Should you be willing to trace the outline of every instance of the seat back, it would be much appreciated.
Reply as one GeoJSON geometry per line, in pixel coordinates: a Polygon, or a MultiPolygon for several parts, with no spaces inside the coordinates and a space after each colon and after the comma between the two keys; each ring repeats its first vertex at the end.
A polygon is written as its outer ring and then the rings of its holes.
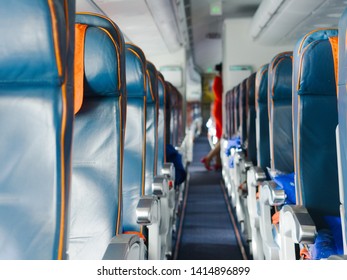
{"type": "Polygon", "coordinates": [[[268,104],[268,63],[259,69],[256,74],[255,96],[256,118],[256,125],[257,159],[257,165],[261,167],[264,171],[268,167],[270,167],[270,155],[269,132],[268,104]]]}
{"type": "Polygon", "coordinates": [[[268,98],[269,120],[270,125],[269,129],[270,141],[270,150],[271,168],[287,173],[292,173],[294,170],[293,147],[292,113],[292,52],[283,52],[274,57],[269,66],[268,75],[268,98]]]}
{"type": "Polygon", "coordinates": [[[339,133],[340,166],[339,179],[340,190],[341,214],[342,222],[343,226],[345,254],[347,254],[347,219],[346,215],[347,211],[347,166],[347,122],[347,87],[346,89],[347,81],[347,61],[346,42],[347,20],[347,12],[346,10],[342,16],[341,16],[339,24],[339,53],[338,86],[338,111],[339,133]]]}
{"type": "Polygon", "coordinates": [[[1,37],[0,50],[0,131],[0,159],[1,165],[0,186],[0,259],[66,259],[66,221],[71,175],[71,151],[73,116],[73,50],[75,1],[21,1],[1,1],[0,6],[1,37]]]}
{"type": "Polygon", "coordinates": [[[334,66],[335,61],[333,51],[335,47],[332,42],[337,39],[338,34],[337,30],[325,29],[315,31],[308,34],[296,45],[294,60],[294,100],[293,104],[294,128],[294,142],[297,204],[305,206],[314,220],[318,229],[325,226],[323,219],[324,214],[337,216],[339,212],[339,202],[336,143],[335,132],[338,121],[335,73],[334,66]]]}
{"type": "Polygon", "coordinates": [[[76,50],[76,57],[81,55],[83,64],[80,70],[82,74],[75,78],[75,83],[83,86],[76,89],[76,96],[82,96],[82,102],[81,107],[75,116],[73,147],[73,174],[72,179],[69,246],[69,259],[102,259],[108,245],[112,238],[121,231],[122,177],[123,151],[123,127],[125,114],[123,96],[125,82],[121,73],[125,71],[125,64],[122,64],[124,54],[113,35],[122,38],[120,32],[113,22],[102,16],[83,15],[77,16],[76,33],[76,45],[82,45],[84,49],[76,50]]]}
{"type": "Polygon", "coordinates": [[[178,93],[176,89],[171,83],[167,82],[166,81],[167,87],[167,92],[169,103],[168,101],[169,106],[169,110],[168,115],[169,115],[170,131],[170,144],[176,147],[179,145],[179,117],[178,119],[179,113],[179,98],[178,93]]]}
{"type": "Polygon", "coordinates": [[[230,91],[229,96],[229,107],[228,105],[229,115],[227,121],[229,124],[229,139],[233,137],[235,133],[235,129],[234,114],[234,96],[236,91],[234,86],[234,88],[230,91]]]}
{"type": "Polygon", "coordinates": [[[225,114],[225,128],[226,130],[224,134],[229,139],[231,138],[232,132],[232,125],[231,106],[231,102],[232,90],[228,90],[225,96],[225,102],[224,106],[225,114]]]}
{"type": "Polygon", "coordinates": [[[158,141],[158,118],[158,76],[157,71],[155,67],[152,63],[147,61],[147,71],[146,69],[148,80],[147,86],[146,109],[146,165],[145,188],[145,194],[152,194],[152,184],[154,177],[157,173],[158,141]]]}
{"type": "Polygon", "coordinates": [[[234,116],[235,130],[235,134],[238,135],[239,135],[240,131],[240,118],[239,109],[240,91],[241,86],[240,84],[236,87],[236,91],[234,97],[234,116]]]}
{"type": "Polygon", "coordinates": [[[254,164],[252,165],[257,165],[257,161],[256,140],[256,129],[255,125],[256,123],[255,100],[255,77],[256,73],[253,73],[247,80],[246,86],[247,90],[247,103],[248,107],[247,122],[247,158],[254,164]]]}
{"type": "Polygon", "coordinates": [[[158,128],[158,158],[157,167],[158,173],[160,173],[166,161],[166,155],[165,151],[166,143],[166,136],[165,138],[166,132],[166,90],[165,81],[163,75],[160,73],[158,73],[158,128]]]}
{"type": "Polygon", "coordinates": [[[127,102],[127,115],[125,132],[124,149],[123,189],[123,231],[138,232],[143,233],[143,228],[137,222],[136,209],[139,199],[145,192],[145,179],[146,133],[146,98],[147,92],[146,59],[144,54],[140,48],[131,44],[126,44],[126,70],[127,102]]]}
{"type": "MultiPolygon", "coordinates": [[[[119,53],[125,54],[125,45],[123,33],[120,29],[117,24],[116,24],[106,16],[89,12],[78,12],[76,15],[76,23],[82,23],[82,24],[86,23],[91,26],[95,26],[100,28],[104,28],[106,32],[109,32],[113,39],[116,43],[119,53]]],[[[118,71],[118,79],[120,82],[118,85],[118,91],[120,92],[121,98],[120,102],[122,106],[122,110],[125,114],[122,120],[123,135],[124,133],[126,118],[126,109],[127,105],[126,90],[126,70],[122,71],[118,71]]],[[[119,58],[121,65],[125,65],[125,55],[122,55],[119,58]]]]}
{"type": "Polygon", "coordinates": [[[247,142],[246,144],[247,138],[247,122],[248,108],[247,99],[248,94],[247,89],[247,79],[244,79],[240,85],[240,93],[238,107],[239,105],[239,110],[240,130],[241,143],[246,149],[247,147],[247,142]]]}

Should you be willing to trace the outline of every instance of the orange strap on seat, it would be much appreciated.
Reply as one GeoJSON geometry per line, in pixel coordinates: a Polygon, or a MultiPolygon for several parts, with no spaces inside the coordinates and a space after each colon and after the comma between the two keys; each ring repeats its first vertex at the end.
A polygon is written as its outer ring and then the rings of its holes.
{"type": "Polygon", "coordinates": [[[131,234],[139,236],[139,238],[143,239],[146,243],[146,239],[145,237],[141,232],[133,231],[127,231],[122,234],[131,234]]]}
{"type": "Polygon", "coordinates": [[[300,259],[305,260],[310,260],[311,258],[310,254],[307,248],[306,249],[305,247],[301,249],[300,252],[300,259]]]}
{"type": "Polygon", "coordinates": [[[338,86],[338,38],[337,36],[335,37],[329,37],[329,40],[331,45],[333,57],[334,62],[334,66],[335,76],[336,86],[338,86]]]}
{"type": "Polygon", "coordinates": [[[85,38],[86,30],[88,26],[83,24],[75,24],[75,41],[74,64],[74,115],[81,109],[83,101],[84,83],[84,52],[85,38]]]}
{"type": "Polygon", "coordinates": [[[278,211],[274,213],[272,217],[272,224],[277,225],[275,224],[279,224],[280,214],[280,212],[278,211]]]}

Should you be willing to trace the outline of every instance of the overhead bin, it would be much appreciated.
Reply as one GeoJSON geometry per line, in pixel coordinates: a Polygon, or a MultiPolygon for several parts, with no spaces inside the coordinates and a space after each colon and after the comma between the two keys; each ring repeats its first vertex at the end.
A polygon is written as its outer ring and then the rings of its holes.
{"type": "Polygon", "coordinates": [[[254,16],[251,24],[250,35],[255,42],[266,45],[284,45],[294,43],[303,35],[315,29],[325,27],[336,27],[340,16],[347,5],[347,1],[335,0],[263,0],[260,5],[254,16]]]}

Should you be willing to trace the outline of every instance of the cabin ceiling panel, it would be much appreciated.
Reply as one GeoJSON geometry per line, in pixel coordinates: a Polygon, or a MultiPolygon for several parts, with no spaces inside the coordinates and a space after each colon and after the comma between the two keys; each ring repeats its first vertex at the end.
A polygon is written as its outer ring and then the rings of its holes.
{"type": "Polygon", "coordinates": [[[233,18],[252,17],[260,4],[261,0],[211,0],[185,0],[185,6],[189,5],[190,7],[191,14],[186,16],[191,19],[191,27],[188,26],[188,29],[191,28],[191,34],[192,38],[191,43],[191,47],[195,63],[201,72],[210,72],[214,70],[214,65],[220,62],[222,57],[222,35],[223,21],[228,18],[233,18]],[[221,2],[222,12],[221,10],[221,15],[211,15],[211,5],[217,2],[221,2]]]}
{"type": "Polygon", "coordinates": [[[146,56],[150,58],[150,57],[158,55],[164,55],[170,53],[166,44],[150,11],[145,0],[94,0],[95,4],[106,13],[106,15],[112,19],[121,29],[128,40],[142,48],[146,56]]]}
{"type": "Polygon", "coordinates": [[[253,19],[251,30],[251,35],[254,41],[266,45],[279,45],[294,44],[304,35],[312,30],[319,28],[336,28],[340,17],[342,13],[347,6],[347,1],[343,0],[263,0],[253,19]]]}

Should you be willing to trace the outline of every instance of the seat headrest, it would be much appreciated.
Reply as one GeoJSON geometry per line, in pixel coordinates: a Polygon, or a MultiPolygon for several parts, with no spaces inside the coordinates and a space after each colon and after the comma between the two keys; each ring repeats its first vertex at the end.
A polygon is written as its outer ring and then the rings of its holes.
{"type": "Polygon", "coordinates": [[[255,106],[255,79],[256,73],[254,73],[247,79],[246,88],[247,86],[248,98],[248,106],[255,106]]]}
{"type": "MultiPolygon", "coordinates": [[[[91,13],[76,13],[76,23],[88,25],[90,27],[94,27],[103,30],[113,42],[117,49],[117,55],[118,59],[117,68],[117,75],[118,95],[126,95],[125,71],[126,73],[125,66],[125,45],[123,35],[121,31],[117,25],[113,21],[106,17],[102,15],[91,13]]],[[[100,43],[95,42],[96,45],[100,44],[100,43]]]]}
{"type": "Polygon", "coordinates": [[[147,74],[149,79],[148,83],[147,102],[148,103],[153,103],[157,102],[158,98],[158,76],[156,68],[151,62],[147,61],[147,74]]]}
{"type": "Polygon", "coordinates": [[[341,85],[346,85],[347,81],[347,74],[346,76],[347,70],[347,59],[346,40],[347,20],[347,9],[346,9],[340,18],[339,23],[339,31],[340,29],[339,36],[339,65],[339,71],[338,84],[341,85]]]}
{"type": "Polygon", "coordinates": [[[146,96],[147,92],[147,79],[146,74],[147,64],[145,56],[142,50],[138,47],[132,44],[127,43],[125,46],[126,48],[126,79],[127,97],[142,97],[146,96]]]}
{"type": "Polygon", "coordinates": [[[269,64],[267,64],[260,67],[261,68],[257,71],[256,78],[256,98],[257,102],[255,103],[267,104],[267,100],[268,96],[267,97],[268,73],[268,68],[269,64]]]}
{"type": "Polygon", "coordinates": [[[120,86],[119,67],[120,63],[119,58],[119,49],[108,32],[100,28],[94,27],[88,27],[86,30],[84,52],[84,96],[121,96],[120,86]]]}
{"type": "MultiPolygon", "coordinates": [[[[1,1],[0,8],[1,33],[0,48],[0,79],[2,83],[29,84],[33,86],[38,85],[61,85],[64,81],[66,65],[68,62],[67,57],[69,42],[69,38],[73,38],[73,34],[67,34],[69,29],[65,28],[70,25],[69,18],[65,16],[65,6],[69,5],[69,13],[74,11],[73,5],[69,4],[61,0],[59,1],[1,1]],[[14,14],[10,11],[16,11],[14,14]]],[[[70,20],[74,21],[72,15],[70,20]]]]}
{"type": "Polygon", "coordinates": [[[86,24],[89,26],[98,27],[103,28],[109,32],[111,36],[116,42],[120,49],[120,51],[124,51],[125,49],[124,37],[120,29],[117,24],[116,24],[110,19],[103,15],[93,13],[85,12],[78,12],[80,13],[76,13],[76,17],[75,22],[78,23],[82,24],[86,24]]]}
{"type": "Polygon", "coordinates": [[[293,56],[293,52],[284,52],[275,56],[272,60],[269,66],[268,79],[268,87],[270,94],[271,92],[270,96],[273,101],[290,101],[291,103],[292,97],[292,82],[293,56]]]}
{"type": "Polygon", "coordinates": [[[338,29],[320,29],[312,32],[302,38],[301,42],[298,43],[296,49],[296,54],[303,58],[298,62],[302,64],[296,69],[299,69],[297,75],[297,83],[295,86],[298,91],[298,95],[336,95],[335,69],[334,60],[331,59],[331,55],[336,56],[333,52],[330,40],[334,38],[337,39],[338,35],[338,29]],[[322,52],[322,48],[327,50],[326,52],[322,52]],[[305,65],[305,67],[301,67],[301,65],[305,65]]]}

